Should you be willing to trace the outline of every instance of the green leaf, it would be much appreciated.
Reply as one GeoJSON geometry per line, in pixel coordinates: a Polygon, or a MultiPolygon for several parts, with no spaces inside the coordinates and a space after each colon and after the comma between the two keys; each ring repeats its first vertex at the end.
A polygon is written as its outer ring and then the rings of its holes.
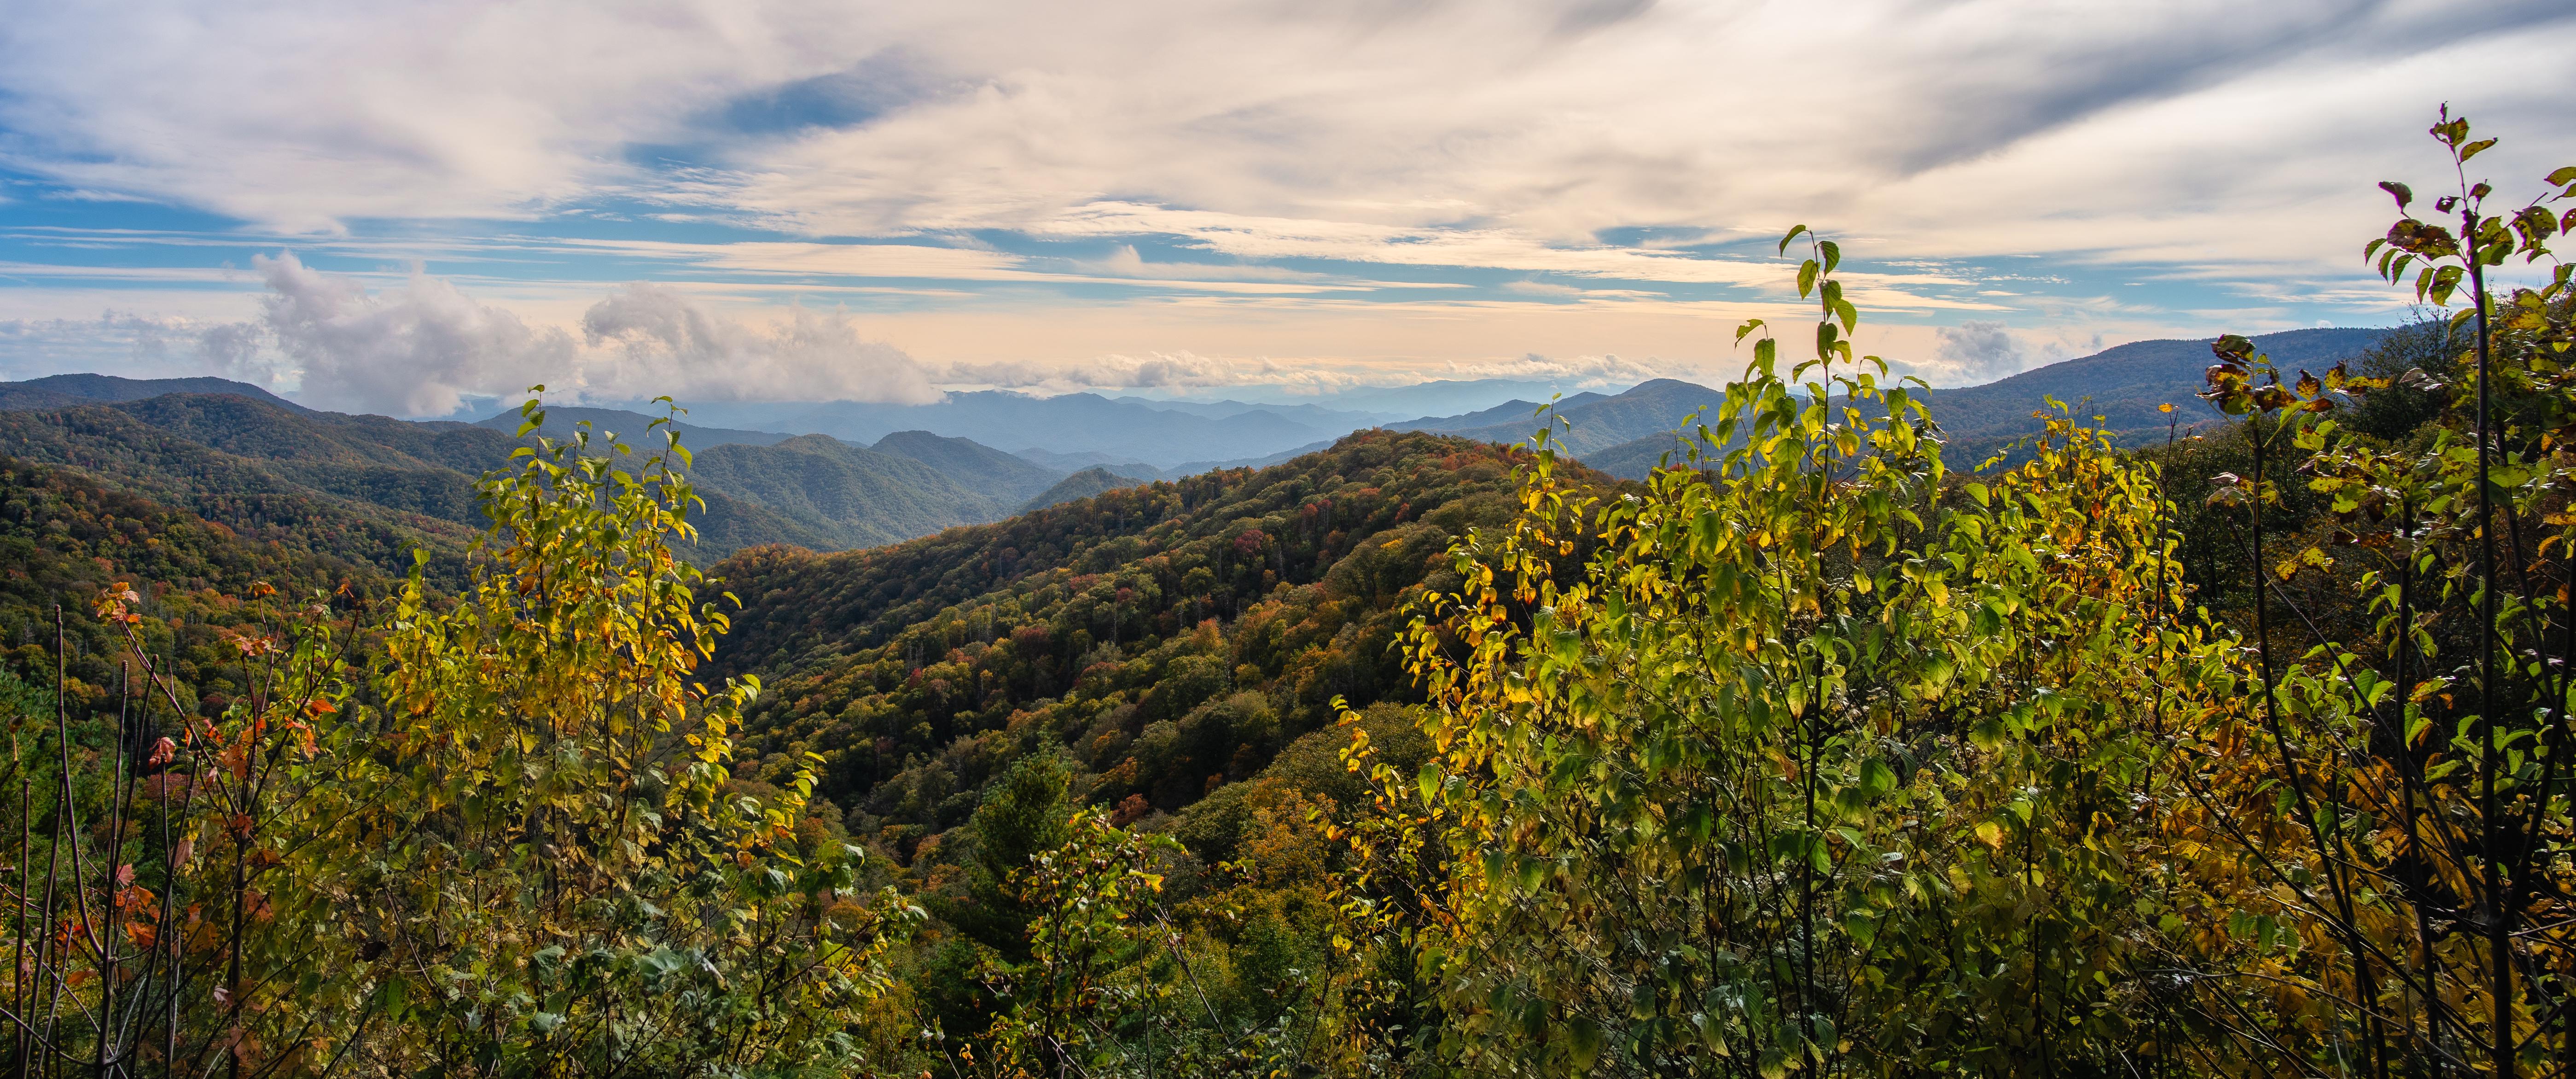
{"type": "Polygon", "coordinates": [[[1982,718],[1970,727],[1969,736],[1971,743],[1979,749],[1991,751],[2002,745],[2007,736],[2007,729],[1999,717],[1988,716],[1982,718]]]}
{"type": "Polygon", "coordinates": [[[2494,138],[2489,138],[2469,143],[2461,147],[2458,159],[2464,163],[2481,152],[2495,145],[2498,140],[2494,138]]]}
{"type": "Polygon", "coordinates": [[[1882,760],[1873,758],[1864,763],[1861,770],[1861,789],[1872,798],[1883,797],[1895,788],[1897,780],[1894,770],[1882,760]]]}
{"type": "Polygon", "coordinates": [[[1779,241],[1777,251],[1784,254],[1786,247],[1799,236],[1809,232],[1808,226],[1800,224],[1788,231],[1779,241]]]}
{"type": "Polygon", "coordinates": [[[1565,1024],[1573,1067],[1577,1073],[1589,1072],[1598,1058],[1604,1042],[1603,1033],[1598,1024],[1591,1019],[1577,1016],[1565,1024]]]}

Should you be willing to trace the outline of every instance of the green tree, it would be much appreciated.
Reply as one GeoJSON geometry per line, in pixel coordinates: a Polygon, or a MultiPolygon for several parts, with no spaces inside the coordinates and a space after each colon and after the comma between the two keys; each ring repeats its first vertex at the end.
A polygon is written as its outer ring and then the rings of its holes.
{"type": "Polygon", "coordinates": [[[968,825],[974,843],[968,864],[967,899],[941,911],[947,921],[1013,963],[1026,962],[1029,953],[1028,930],[1040,911],[1023,899],[1017,877],[1027,871],[1037,857],[1054,852],[1071,838],[1072,799],[1068,787],[1072,775],[1064,760],[1053,754],[1039,754],[1019,759],[988,789],[968,825]]]}
{"type": "Polygon", "coordinates": [[[59,704],[51,732],[18,726],[49,753],[20,757],[8,946],[22,960],[6,996],[21,1071],[80,1062],[129,1074],[420,1073],[499,1076],[777,1072],[856,1060],[852,1030],[884,983],[878,956],[918,912],[889,891],[864,902],[854,889],[855,848],[815,854],[794,833],[809,776],[766,804],[734,786],[727,770],[739,708],[758,687],[747,680],[711,692],[690,677],[725,624],[665,542],[689,534],[677,442],[628,473],[621,444],[592,453],[583,438],[522,450],[518,468],[484,478],[480,505],[492,521],[463,596],[435,596],[417,571],[388,611],[337,610],[323,601],[287,608],[263,585],[250,597],[266,615],[230,635],[253,684],[215,720],[193,717],[136,632],[138,594],[120,584],[100,600],[99,619],[127,631],[137,694],[98,739],[85,744],[59,704]],[[30,765],[52,756],[50,797],[30,765]]]}

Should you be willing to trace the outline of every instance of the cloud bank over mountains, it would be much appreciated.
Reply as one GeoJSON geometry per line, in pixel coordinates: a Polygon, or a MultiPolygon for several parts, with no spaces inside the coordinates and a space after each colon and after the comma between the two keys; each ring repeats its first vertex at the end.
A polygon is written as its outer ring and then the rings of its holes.
{"type": "MultiPolygon", "coordinates": [[[[1267,362],[1235,363],[1186,353],[1104,357],[1074,364],[990,363],[932,364],[864,335],[852,314],[793,304],[772,321],[746,320],[718,312],[675,288],[651,283],[627,283],[586,308],[577,331],[529,323],[506,308],[478,301],[453,282],[416,269],[397,287],[370,291],[359,278],[315,270],[289,252],[253,259],[267,289],[256,320],[216,323],[115,314],[92,325],[0,323],[0,346],[14,334],[108,332],[129,338],[136,356],[169,369],[203,371],[291,392],[305,404],[332,410],[409,416],[453,414],[467,398],[506,396],[543,382],[560,401],[628,402],[662,394],[700,402],[828,400],[924,405],[941,399],[941,386],[972,385],[1048,393],[1124,388],[1191,390],[1247,385],[1325,392],[1366,384],[1362,378],[1267,362]]],[[[1657,376],[1658,369],[1613,357],[1552,358],[1530,355],[1446,372],[1450,377],[1549,379],[1572,385],[1622,385],[1657,376]]]]}
{"type": "Polygon", "coordinates": [[[476,301],[449,281],[415,270],[401,287],[370,293],[356,278],[317,271],[287,253],[254,260],[268,288],[258,321],[207,326],[197,331],[200,362],[212,371],[273,386],[291,382],[304,403],[329,409],[414,416],[451,414],[467,396],[505,395],[542,382],[569,400],[631,400],[663,394],[703,401],[831,399],[916,404],[940,398],[923,367],[899,349],[861,337],[849,314],[794,306],[776,323],[750,323],[713,313],[671,287],[630,283],[587,308],[578,335],[559,327],[530,325],[508,309],[476,301]]]}
{"type": "Polygon", "coordinates": [[[1783,276],[1767,240],[1800,221],[1847,238],[1856,301],[1915,326],[1913,369],[1938,379],[2008,372],[2062,333],[2155,334],[2387,319],[2396,298],[2367,284],[2353,253],[2385,224],[2372,179],[2428,172],[2421,128],[2448,98],[2507,142],[2479,163],[2508,180],[2556,166],[2576,70],[2561,54],[2576,13],[2560,0],[2302,0],[2069,6],[2035,0],[1676,3],[1589,0],[1053,5],[1017,0],[855,5],[821,0],[317,4],[108,0],[19,11],[0,37],[0,181],[9,217],[64,222],[0,235],[0,278],[36,284],[0,305],[22,342],[75,333],[104,307],[156,320],[150,289],[231,287],[265,342],[208,341],[207,355],[298,372],[309,393],[412,410],[520,373],[677,391],[785,392],[904,401],[953,382],[1040,388],[1331,384],[1519,362],[1523,354],[1651,356],[1654,369],[1717,363],[1732,319],[1779,312],[1783,276]],[[248,243],[306,253],[217,283],[215,251],[248,243]],[[440,267],[367,292],[328,276],[424,260],[440,267]],[[185,229],[117,208],[137,201],[217,218],[185,229]]]}

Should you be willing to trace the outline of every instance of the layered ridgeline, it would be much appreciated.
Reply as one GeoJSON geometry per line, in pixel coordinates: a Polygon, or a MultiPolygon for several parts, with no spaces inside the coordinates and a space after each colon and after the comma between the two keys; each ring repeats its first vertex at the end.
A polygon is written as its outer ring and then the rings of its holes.
{"type": "MultiPolygon", "coordinates": [[[[2048,397],[2073,405],[2082,417],[2102,416],[2102,428],[2137,444],[2143,436],[2162,437],[2171,421],[2186,429],[2218,421],[2218,413],[2197,397],[2210,356],[2210,341],[2152,340],[2121,345],[2093,355],[2058,362],[1980,386],[1936,389],[1924,393],[1958,462],[1968,464],[2003,445],[2036,433],[2043,425],[2033,414],[2048,397]]],[[[1577,393],[1552,402],[1558,450],[1612,476],[1641,480],[1667,454],[1681,458],[1675,434],[1688,419],[1712,415],[1724,391],[1679,380],[1658,378],[1617,394],[1577,393]]],[[[2389,332],[2381,329],[2320,328],[2263,335],[2253,340],[2286,369],[2325,369],[2366,352],[2389,332]]],[[[1526,442],[1543,423],[1538,402],[1517,400],[1472,413],[1447,417],[1426,417],[1390,426],[1506,443],[1526,442]]]]}
{"type": "Polygon", "coordinates": [[[823,403],[706,403],[691,407],[698,421],[759,430],[825,434],[845,441],[872,444],[896,431],[925,430],[1015,452],[1051,456],[1065,473],[1094,465],[1141,464],[1155,471],[1149,478],[1191,473],[1317,449],[1349,431],[1414,414],[1243,402],[1171,402],[1076,393],[1039,398],[1005,390],[945,393],[937,402],[911,405],[844,401],[823,403]]]}
{"type": "Polygon", "coordinates": [[[1120,488],[1000,523],[954,530],[889,548],[824,555],[777,547],[745,551],[712,570],[743,603],[717,653],[722,673],[759,673],[768,688],[748,717],[764,771],[781,778],[811,751],[825,761],[820,793],[910,841],[958,825],[974,812],[986,782],[1023,753],[1067,745],[1089,797],[1136,814],[1179,810],[1262,769],[1284,745],[1330,722],[1329,703],[1337,694],[1359,705],[1414,695],[1390,647],[1405,621],[1396,609],[1469,526],[1509,520],[1513,450],[1424,433],[1366,431],[1285,464],[1120,488]]]}
{"type": "MultiPolygon", "coordinates": [[[[426,550],[444,573],[483,524],[473,496],[475,477],[508,463],[519,421],[514,412],[480,424],[410,421],[307,410],[248,385],[216,379],[130,380],[86,374],[0,385],[0,453],[81,470],[98,481],[216,521],[247,536],[336,555],[397,574],[408,568],[414,550],[426,550]]],[[[1067,474],[966,440],[912,431],[885,435],[871,448],[827,438],[683,425],[679,434],[695,453],[693,478],[708,506],[694,518],[701,535],[682,555],[706,563],[745,546],[779,542],[826,550],[890,543],[955,525],[1000,520],[1067,474]]],[[[643,415],[610,409],[553,409],[538,435],[565,438],[586,421],[596,437],[613,432],[643,451],[659,445],[643,415]]]]}

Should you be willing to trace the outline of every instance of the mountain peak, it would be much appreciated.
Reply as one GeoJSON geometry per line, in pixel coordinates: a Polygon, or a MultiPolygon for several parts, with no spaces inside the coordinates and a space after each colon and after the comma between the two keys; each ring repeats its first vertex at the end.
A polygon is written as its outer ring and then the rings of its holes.
{"type": "Polygon", "coordinates": [[[15,383],[0,383],[0,404],[9,407],[41,407],[82,403],[112,404],[141,400],[176,393],[238,396],[303,413],[313,411],[253,384],[215,377],[136,379],[93,373],[69,373],[42,377],[15,383]]]}

